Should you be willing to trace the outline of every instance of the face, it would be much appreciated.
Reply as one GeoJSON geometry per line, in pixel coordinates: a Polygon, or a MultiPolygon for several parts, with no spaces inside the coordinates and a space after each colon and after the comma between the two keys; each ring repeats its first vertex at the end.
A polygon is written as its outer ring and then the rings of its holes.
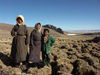
{"type": "Polygon", "coordinates": [[[38,31],[41,27],[42,26],[38,24],[36,27],[36,28],[38,31]]]}
{"type": "Polygon", "coordinates": [[[20,25],[22,22],[22,21],[19,17],[19,19],[17,19],[17,21],[20,25]]]}
{"type": "Polygon", "coordinates": [[[47,32],[46,30],[44,34],[46,35],[44,36],[46,36],[50,35],[49,34],[48,30],[47,32]]]}

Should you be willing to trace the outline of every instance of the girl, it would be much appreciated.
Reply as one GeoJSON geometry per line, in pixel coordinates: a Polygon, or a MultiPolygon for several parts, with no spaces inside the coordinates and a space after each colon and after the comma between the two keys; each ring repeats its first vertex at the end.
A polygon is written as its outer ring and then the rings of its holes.
{"type": "Polygon", "coordinates": [[[22,62],[25,62],[26,61],[27,51],[27,46],[29,42],[29,38],[28,31],[25,24],[24,23],[24,17],[21,15],[19,15],[16,19],[16,23],[17,23],[13,28],[11,32],[11,34],[14,38],[13,39],[12,45],[11,56],[13,60],[16,64],[13,65],[18,66],[22,64],[22,62]]]}
{"type": "Polygon", "coordinates": [[[43,35],[42,38],[42,58],[45,65],[49,66],[50,62],[50,57],[49,56],[51,49],[51,48],[55,43],[55,39],[49,34],[49,30],[48,29],[44,29],[43,35]]]}
{"type": "Polygon", "coordinates": [[[34,65],[34,64],[36,64],[40,62],[40,51],[41,51],[41,24],[40,23],[38,23],[35,25],[35,29],[33,29],[33,31],[31,32],[31,35],[30,35],[30,54],[29,54],[29,64],[33,64],[35,67],[36,65],[34,65]],[[33,63],[35,63],[33,64],[33,63]]]}

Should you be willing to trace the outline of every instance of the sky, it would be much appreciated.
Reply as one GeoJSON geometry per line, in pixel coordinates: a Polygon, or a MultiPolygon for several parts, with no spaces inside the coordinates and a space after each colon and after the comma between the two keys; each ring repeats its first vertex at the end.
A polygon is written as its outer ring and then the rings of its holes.
{"type": "Polygon", "coordinates": [[[15,25],[16,23],[16,17],[19,15],[23,15],[25,19],[25,21],[24,23],[28,26],[34,27],[34,25],[38,22],[39,22],[43,25],[50,24],[55,26],[58,27],[62,28],[64,30],[93,30],[100,29],[100,0],[0,0],[0,23],[6,23],[15,25]]]}

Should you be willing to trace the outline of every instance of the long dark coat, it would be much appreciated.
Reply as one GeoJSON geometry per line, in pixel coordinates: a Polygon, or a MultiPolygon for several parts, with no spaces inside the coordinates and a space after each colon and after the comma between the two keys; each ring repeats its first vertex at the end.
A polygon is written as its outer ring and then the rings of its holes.
{"type": "Polygon", "coordinates": [[[11,52],[11,56],[13,60],[17,63],[24,61],[26,61],[27,51],[28,53],[27,49],[27,45],[29,42],[29,36],[28,31],[26,27],[26,25],[18,25],[18,24],[14,26],[11,32],[11,35],[14,36],[12,43],[12,47],[11,50],[12,48],[11,52]],[[15,32],[17,32],[16,36],[15,33],[15,32]]]}
{"type": "Polygon", "coordinates": [[[35,29],[31,32],[30,39],[30,48],[29,61],[34,62],[32,63],[36,63],[40,62],[40,58],[41,44],[41,33],[39,32],[35,29]]]}

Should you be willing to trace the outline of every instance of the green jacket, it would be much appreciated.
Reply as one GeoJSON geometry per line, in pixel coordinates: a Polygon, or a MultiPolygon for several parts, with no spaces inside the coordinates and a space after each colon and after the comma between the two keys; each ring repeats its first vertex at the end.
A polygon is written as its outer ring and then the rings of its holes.
{"type": "Polygon", "coordinates": [[[55,43],[55,39],[50,35],[49,35],[47,43],[44,43],[44,36],[42,36],[42,52],[48,54],[50,53],[51,49],[51,48],[55,43]]]}

